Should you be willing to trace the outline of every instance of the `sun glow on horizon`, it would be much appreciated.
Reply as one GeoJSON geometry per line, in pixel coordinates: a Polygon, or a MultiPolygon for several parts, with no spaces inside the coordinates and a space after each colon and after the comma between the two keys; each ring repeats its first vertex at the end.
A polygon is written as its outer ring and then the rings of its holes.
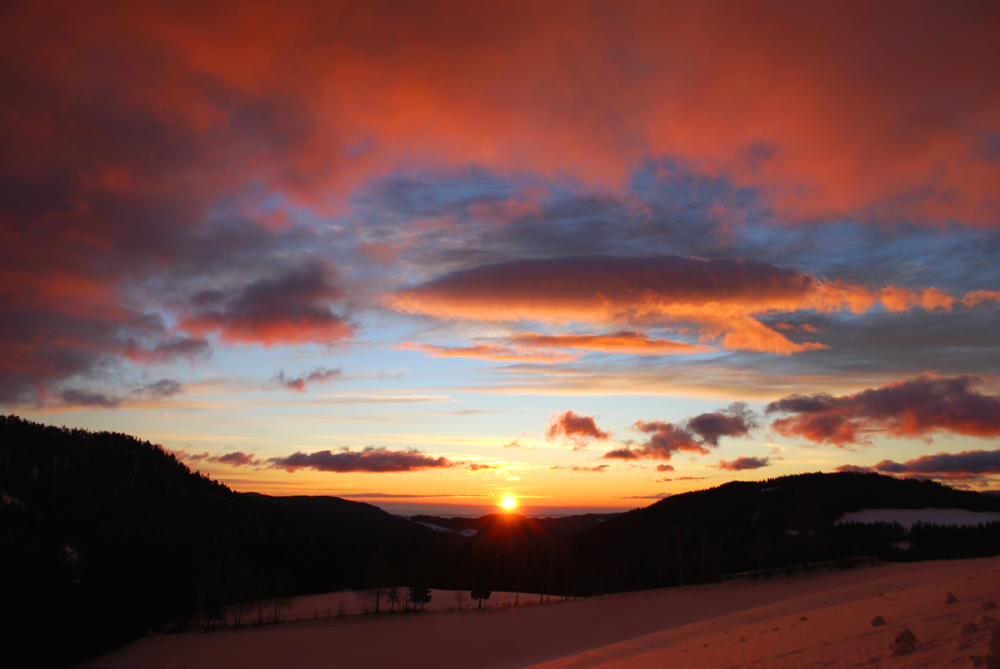
{"type": "Polygon", "coordinates": [[[517,505],[516,499],[512,496],[507,495],[501,500],[500,505],[506,510],[510,510],[514,509],[517,505]]]}

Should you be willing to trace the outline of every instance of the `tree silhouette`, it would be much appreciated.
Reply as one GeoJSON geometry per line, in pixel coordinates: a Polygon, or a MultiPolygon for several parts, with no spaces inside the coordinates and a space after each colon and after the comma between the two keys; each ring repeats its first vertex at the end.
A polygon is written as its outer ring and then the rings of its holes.
{"type": "Polygon", "coordinates": [[[415,607],[418,605],[423,610],[427,603],[431,601],[432,596],[429,588],[424,585],[414,585],[409,588],[409,601],[413,602],[415,607]]]}
{"type": "Polygon", "coordinates": [[[364,589],[356,590],[356,599],[362,603],[362,609],[363,613],[368,613],[370,609],[369,605],[374,603],[374,613],[379,613],[379,603],[382,593],[381,589],[377,588],[368,588],[364,589]]]}
{"type": "Polygon", "coordinates": [[[483,601],[488,600],[491,596],[492,592],[489,588],[483,585],[479,585],[471,590],[470,597],[479,601],[479,605],[478,608],[482,609],[483,601]]]}

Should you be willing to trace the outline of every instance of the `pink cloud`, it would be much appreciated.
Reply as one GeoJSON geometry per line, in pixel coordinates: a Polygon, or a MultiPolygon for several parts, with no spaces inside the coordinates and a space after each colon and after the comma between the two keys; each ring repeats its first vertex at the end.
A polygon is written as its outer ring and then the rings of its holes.
{"type": "Polygon", "coordinates": [[[584,447],[589,440],[606,441],[612,437],[611,432],[599,430],[593,417],[576,415],[573,411],[567,411],[560,414],[556,413],[552,414],[545,432],[546,438],[550,440],[564,438],[574,441],[578,449],[584,447]]]}
{"type": "Polygon", "coordinates": [[[826,443],[841,447],[871,443],[872,436],[883,435],[894,437],[927,438],[938,432],[984,437],[1000,436],[1000,396],[982,394],[974,389],[983,382],[975,376],[942,377],[926,372],[915,379],[890,383],[885,386],[839,397],[823,394],[807,396],[793,395],[767,405],[767,413],[785,413],[793,415],[773,420],[770,428],[785,437],[800,437],[818,443],[826,443]]]}

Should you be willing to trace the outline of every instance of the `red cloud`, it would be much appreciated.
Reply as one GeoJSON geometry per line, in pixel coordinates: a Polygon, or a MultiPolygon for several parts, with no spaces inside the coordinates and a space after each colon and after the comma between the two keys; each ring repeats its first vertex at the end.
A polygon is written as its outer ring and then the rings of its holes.
{"type": "MultiPolygon", "coordinates": [[[[206,152],[206,164],[251,169],[302,201],[315,202],[324,194],[420,155],[448,165],[477,163],[512,172],[530,164],[534,170],[618,187],[647,154],[676,156],[770,195],[782,216],[811,219],[847,216],[936,222],[959,219],[995,226],[999,213],[994,191],[996,172],[986,138],[998,128],[997,8],[991,3],[877,3],[860,7],[787,2],[774,9],[750,3],[736,7],[704,3],[682,7],[653,1],[630,3],[626,11],[561,3],[519,6],[429,2],[401,10],[396,3],[370,2],[361,8],[302,2],[239,8],[216,0],[204,12],[178,5],[108,8],[99,13],[65,4],[58,13],[30,2],[6,13],[2,36],[8,60],[29,72],[9,68],[4,79],[34,83],[30,104],[22,83],[3,135],[12,139],[11,161],[32,156],[26,147],[60,145],[69,156],[89,149],[89,124],[44,122],[95,90],[114,91],[101,102],[159,111],[159,127],[179,126],[190,133],[189,144],[218,135],[227,142],[206,152]],[[106,53],[124,54],[117,67],[106,67],[106,53]],[[246,101],[242,117],[229,108],[232,100],[246,101]],[[291,117],[259,127],[280,111],[291,117]]],[[[143,127],[125,126],[114,160],[97,166],[86,178],[110,189],[147,188],[160,173],[139,169],[123,145],[143,127]]],[[[206,180],[222,179],[205,169],[206,180]]]]}
{"type": "MultiPolygon", "coordinates": [[[[846,309],[860,314],[881,301],[895,311],[913,306],[948,309],[954,300],[933,288],[915,292],[891,287],[880,292],[847,282],[822,280],[793,269],[745,259],[711,260],[674,256],[626,257],[597,256],[516,260],[454,272],[414,288],[402,290],[387,298],[388,304],[397,310],[446,318],[515,321],[527,318],[556,323],[569,321],[650,326],[680,326],[696,323],[703,338],[721,338],[724,348],[784,354],[826,348],[818,342],[796,343],[757,320],[756,316],[809,309],[828,312],[846,309]]],[[[634,332],[589,339],[585,336],[560,335],[550,338],[530,333],[518,336],[522,342],[552,345],[565,344],[598,350],[614,347],[665,351],[664,340],[645,340],[634,332]]]]}
{"type": "Polygon", "coordinates": [[[741,456],[732,461],[728,461],[720,460],[717,466],[720,470],[733,471],[752,470],[768,466],[771,464],[769,457],[745,457],[741,456]]]}
{"type": "Polygon", "coordinates": [[[425,455],[417,450],[393,451],[383,447],[366,447],[359,451],[346,450],[334,453],[328,450],[320,451],[309,454],[297,452],[289,456],[270,458],[268,462],[272,468],[279,468],[291,472],[305,468],[329,472],[400,472],[434,468],[442,468],[451,467],[455,464],[443,457],[433,458],[425,455]]]}
{"type": "Polygon", "coordinates": [[[546,430],[546,438],[550,440],[565,437],[575,442],[577,448],[583,447],[587,441],[592,439],[600,441],[605,441],[611,438],[611,432],[602,431],[597,426],[594,417],[576,415],[573,411],[567,411],[561,414],[555,413],[550,417],[548,426],[546,430]]]}
{"type": "Polygon", "coordinates": [[[819,443],[827,443],[842,447],[857,444],[870,443],[871,435],[880,434],[895,437],[928,437],[934,433],[941,432],[983,437],[1000,436],[1000,397],[981,394],[973,389],[983,382],[975,376],[941,377],[926,373],[914,379],[892,383],[882,387],[839,397],[824,394],[808,396],[794,395],[768,405],[767,413],[783,412],[796,415],[775,419],[770,428],[787,437],[800,437],[819,443]]]}
{"type": "MultiPolygon", "coordinates": [[[[680,7],[653,1],[630,3],[626,10],[530,2],[514,10],[504,4],[423,2],[417,7],[375,1],[340,11],[341,4],[298,2],[245,6],[212,0],[199,4],[115,5],[96,9],[86,3],[18,3],[5,9],[0,27],[0,79],[4,87],[0,120],[0,286],[0,336],[0,402],[40,401],[70,380],[130,359],[141,362],[204,354],[209,333],[226,342],[274,344],[337,341],[350,335],[350,326],[330,309],[331,287],[259,310],[248,299],[281,278],[273,251],[294,236],[294,210],[323,215],[343,208],[352,189],[403,167],[482,166],[499,174],[533,173],[623,189],[638,167],[662,156],[762,194],[784,220],[865,219],[998,225],[995,140],[1000,121],[996,3],[872,3],[862,8],[789,2],[777,12],[751,3],[721,11],[709,2],[680,7]],[[252,267],[263,277],[197,305],[177,305],[167,285],[182,290],[252,267]],[[173,332],[156,313],[159,307],[183,321],[193,337],[173,332]]],[[[668,321],[691,319],[729,348],[789,353],[818,347],[815,342],[793,342],[753,320],[759,309],[787,309],[766,289],[765,306],[729,299],[715,312],[696,294],[688,316],[675,298],[668,321]]],[[[497,209],[505,221],[536,216],[545,193],[529,192],[497,209]]],[[[946,308],[948,296],[916,290],[910,295],[882,292],[887,308],[907,303],[946,308]]],[[[625,324],[663,317],[662,305],[625,300],[625,324]]],[[[387,261],[395,250],[363,245],[358,252],[387,261]]],[[[565,319],[594,311],[563,306],[554,315],[565,319]]],[[[857,290],[855,310],[879,296],[857,290]]],[[[535,304],[528,312],[545,316],[549,308],[535,304]]],[[[967,304],[991,298],[969,293],[967,304]]]]}

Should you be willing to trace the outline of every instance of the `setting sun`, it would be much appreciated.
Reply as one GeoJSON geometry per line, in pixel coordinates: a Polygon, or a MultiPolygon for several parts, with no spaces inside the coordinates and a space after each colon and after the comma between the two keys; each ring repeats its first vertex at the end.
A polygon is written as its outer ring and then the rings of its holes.
{"type": "Polygon", "coordinates": [[[501,504],[502,507],[508,510],[515,508],[517,504],[516,499],[511,496],[507,496],[502,499],[501,504]]]}

